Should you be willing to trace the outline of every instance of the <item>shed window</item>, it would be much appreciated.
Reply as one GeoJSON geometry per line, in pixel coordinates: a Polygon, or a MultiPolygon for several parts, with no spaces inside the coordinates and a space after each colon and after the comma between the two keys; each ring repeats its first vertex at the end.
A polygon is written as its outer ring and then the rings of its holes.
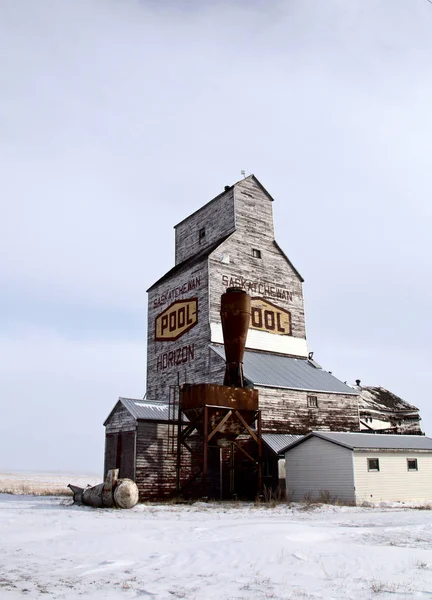
{"type": "Polygon", "coordinates": [[[407,470],[410,471],[418,471],[418,466],[417,459],[413,458],[415,459],[408,458],[407,461],[407,470]]]}
{"type": "Polygon", "coordinates": [[[204,227],[200,229],[199,230],[199,240],[200,242],[204,240],[206,233],[205,227],[204,227]]]}
{"type": "Polygon", "coordinates": [[[252,251],[252,256],[255,258],[261,259],[261,251],[259,249],[253,248],[252,251]]]}
{"type": "Polygon", "coordinates": [[[318,408],[318,403],[317,396],[307,396],[307,406],[311,408],[318,408]]]}
{"type": "Polygon", "coordinates": [[[380,470],[379,465],[379,459],[377,458],[368,458],[367,461],[368,467],[368,471],[378,471],[380,470]]]}

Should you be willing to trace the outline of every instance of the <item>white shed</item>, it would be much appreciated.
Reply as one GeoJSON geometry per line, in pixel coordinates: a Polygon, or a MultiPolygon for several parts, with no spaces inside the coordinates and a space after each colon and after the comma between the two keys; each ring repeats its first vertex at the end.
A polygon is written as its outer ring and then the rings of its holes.
{"type": "Polygon", "coordinates": [[[432,438],[416,435],[388,435],[368,433],[324,432],[312,432],[285,448],[286,470],[286,485],[294,501],[300,501],[307,497],[317,499],[329,493],[334,498],[355,503],[389,501],[432,501],[432,438]]]}

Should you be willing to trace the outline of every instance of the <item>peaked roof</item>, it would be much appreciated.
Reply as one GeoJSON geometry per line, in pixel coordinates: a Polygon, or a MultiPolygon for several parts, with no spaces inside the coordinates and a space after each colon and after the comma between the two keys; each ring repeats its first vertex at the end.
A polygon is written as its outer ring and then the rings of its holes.
{"type": "Polygon", "coordinates": [[[316,437],[346,448],[352,450],[370,449],[371,450],[428,450],[432,451],[432,439],[421,435],[403,435],[381,434],[367,433],[345,432],[323,432],[313,431],[301,439],[290,444],[280,452],[288,451],[311,438],[316,437]]]}
{"type": "Polygon", "coordinates": [[[166,403],[152,402],[139,399],[133,399],[120,397],[103,424],[106,425],[112,415],[120,404],[124,406],[129,413],[137,420],[163,421],[164,422],[177,419],[177,410],[174,408],[170,416],[169,405],[166,403]]]}
{"type": "Polygon", "coordinates": [[[269,433],[262,433],[262,439],[269,448],[276,454],[278,454],[288,446],[300,439],[304,437],[303,435],[285,434],[269,433]]]}
{"type": "Polygon", "coordinates": [[[224,190],[205,204],[186,217],[174,226],[174,230],[175,229],[197,213],[209,205],[217,200],[222,196],[233,188],[240,184],[244,181],[248,179],[253,179],[257,185],[267,196],[271,201],[274,201],[273,197],[270,194],[266,189],[261,183],[255,175],[252,174],[247,177],[236,182],[230,186],[226,186],[224,190]]]}
{"type": "MultiPolygon", "coordinates": [[[[316,366],[309,360],[266,352],[246,350],[244,354],[243,367],[245,377],[258,386],[282,388],[314,392],[323,392],[357,396],[358,392],[339,380],[330,373],[316,366]]],[[[213,345],[209,346],[225,361],[225,352],[223,346],[213,345]]]]}

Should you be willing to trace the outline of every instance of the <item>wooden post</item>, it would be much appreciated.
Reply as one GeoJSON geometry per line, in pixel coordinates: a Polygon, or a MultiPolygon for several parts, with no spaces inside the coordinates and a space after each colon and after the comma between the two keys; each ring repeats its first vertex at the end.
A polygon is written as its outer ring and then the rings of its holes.
{"type": "Polygon", "coordinates": [[[258,421],[257,425],[258,441],[257,439],[258,445],[258,494],[262,494],[262,486],[263,488],[262,479],[262,446],[261,423],[261,412],[259,409],[258,414],[258,421]]]}
{"type": "Polygon", "coordinates": [[[233,496],[235,489],[234,471],[235,465],[235,453],[234,444],[235,443],[231,442],[230,447],[230,492],[233,496]]]}
{"type": "Polygon", "coordinates": [[[204,420],[203,443],[203,471],[202,475],[203,479],[202,483],[203,485],[203,497],[207,497],[207,479],[208,445],[208,407],[206,404],[204,407],[204,420]]]}
{"type": "Polygon", "coordinates": [[[176,494],[179,495],[180,493],[180,483],[181,479],[180,475],[181,467],[181,436],[182,432],[181,425],[181,392],[179,395],[178,411],[177,428],[177,446],[176,469],[176,494]]]}

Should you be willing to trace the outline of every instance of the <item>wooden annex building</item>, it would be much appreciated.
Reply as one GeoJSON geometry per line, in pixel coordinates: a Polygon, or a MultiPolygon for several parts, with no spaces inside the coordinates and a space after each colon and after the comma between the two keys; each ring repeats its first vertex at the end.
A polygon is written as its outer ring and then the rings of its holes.
{"type": "MultiPolygon", "coordinates": [[[[220,312],[221,295],[229,288],[243,289],[251,296],[251,316],[243,363],[246,386],[258,390],[262,437],[262,475],[265,486],[274,487],[285,481],[281,451],[289,443],[312,431],[373,432],[421,434],[418,409],[383,389],[347,385],[322,368],[309,352],[306,336],[302,277],[274,238],[273,199],[255,176],[251,175],[233,185],[175,226],[175,266],[148,289],[147,391],[144,399],[119,399],[106,420],[105,470],[119,466],[121,477],[130,477],[137,482],[141,499],[169,497],[179,489],[192,495],[198,480],[195,463],[200,441],[192,436],[190,449],[178,458],[177,447],[179,431],[188,428],[188,419],[178,413],[180,389],[185,384],[223,384],[225,359],[220,312]]],[[[247,445],[228,456],[225,445],[209,445],[210,497],[253,495],[257,489],[247,484],[253,477],[255,455],[247,445]]]]}

